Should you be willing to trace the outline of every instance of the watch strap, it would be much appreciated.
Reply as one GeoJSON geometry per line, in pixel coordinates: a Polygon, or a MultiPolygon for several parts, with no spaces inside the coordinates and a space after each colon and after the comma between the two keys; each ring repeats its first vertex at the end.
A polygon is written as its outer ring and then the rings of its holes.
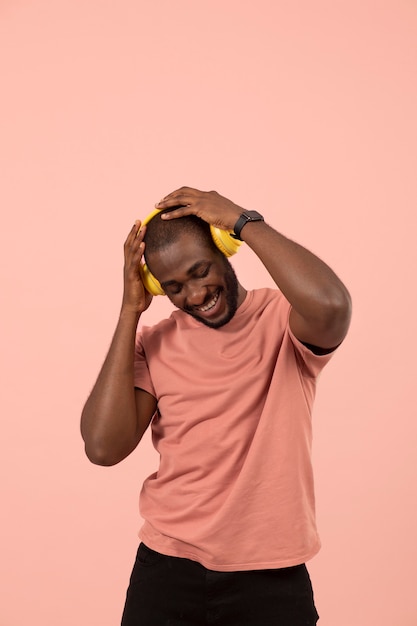
{"type": "Polygon", "coordinates": [[[230,234],[233,238],[241,240],[241,232],[244,226],[249,222],[260,221],[265,221],[262,215],[256,211],[244,211],[240,216],[237,221],[233,229],[234,234],[230,234]]]}

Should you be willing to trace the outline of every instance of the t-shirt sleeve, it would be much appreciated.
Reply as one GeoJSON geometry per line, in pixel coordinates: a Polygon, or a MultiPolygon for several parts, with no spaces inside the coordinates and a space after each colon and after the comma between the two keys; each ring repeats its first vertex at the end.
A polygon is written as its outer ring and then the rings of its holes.
{"type": "Polygon", "coordinates": [[[335,351],[322,355],[315,354],[295,336],[290,327],[289,318],[291,309],[291,305],[288,306],[287,322],[287,326],[286,330],[296,351],[299,363],[305,375],[315,378],[317,377],[323,368],[331,359],[335,351]]]}
{"type": "Polygon", "coordinates": [[[143,344],[143,338],[141,333],[138,333],[135,344],[134,371],[134,381],[135,387],[142,389],[146,391],[155,397],[156,395],[152,382],[150,374],[143,344]]]}

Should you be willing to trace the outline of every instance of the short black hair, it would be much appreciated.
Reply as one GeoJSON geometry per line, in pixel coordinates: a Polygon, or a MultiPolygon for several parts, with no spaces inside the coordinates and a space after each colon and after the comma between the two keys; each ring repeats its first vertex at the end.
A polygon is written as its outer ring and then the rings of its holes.
{"type": "Polygon", "coordinates": [[[162,211],[154,216],[147,225],[144,240],[146,245],[145,250],[145,259],[148,264],[148,257],[158,251],[161,250],[174,243],[185,233],[190,233],[197,239],[199,239],[202,245],[208,247],[214,251],[220,252],[214,242],[211,233],[209,224],[200,218],[194,215],[189,215],[169,220],[161,220],[161,214],[172,209],[162,211]]]}

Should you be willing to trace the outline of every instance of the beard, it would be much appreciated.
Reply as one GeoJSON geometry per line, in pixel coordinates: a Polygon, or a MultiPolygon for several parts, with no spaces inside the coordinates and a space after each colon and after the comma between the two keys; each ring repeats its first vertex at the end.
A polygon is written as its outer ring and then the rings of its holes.
{"type": "Polygon", "coordinates": [[[220,290],[220,293],[225,296],[226,306],[226,310],[223,317],[215,321],[210,320],[199,316],[198,314],[191,310],[182,309],[188,314],[198,321],[210,328],[217,329],[228,323],[234,316],[238,307],[238,288],[239,284],[234,269],[226,257],[222,255],[225,272],[224,276],[225,280],[225,287],[220,290]]]}

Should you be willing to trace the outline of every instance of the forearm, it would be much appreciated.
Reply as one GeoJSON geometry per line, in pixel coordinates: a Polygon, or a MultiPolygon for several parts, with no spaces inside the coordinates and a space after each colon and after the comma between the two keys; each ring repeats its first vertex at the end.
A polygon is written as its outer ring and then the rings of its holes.
{"type": "Polygon", "coordinates": [[[83,409],[81,420],[81,433],[85,443],[86,454],[92,462],[100,464],[111,464],[130,453],[137,443],[138,433],[138,423],[135,402],[134,377],[134,352],[135,338],[139,314],[133,311],[126,311],[122,310],[110,348],[93,389],[83,409]]]}
{"type": "Polygon", "coordinates": [[[256,222],[246,225],[242,231],[242,237],[263,263],[277,285],[296,310],[307,317],[317,315],[324,305],[337,306],[340,300],[344,300],[346,293],[346,289],[343,284],[329,267],[315,255],[302,246],[287,238],[273,229],[263,222],[256,222]]]}

